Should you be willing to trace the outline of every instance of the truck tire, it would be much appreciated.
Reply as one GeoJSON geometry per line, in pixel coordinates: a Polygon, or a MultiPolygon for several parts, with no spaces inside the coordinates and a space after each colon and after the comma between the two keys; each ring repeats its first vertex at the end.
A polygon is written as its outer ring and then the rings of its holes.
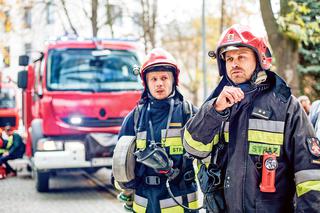
{"type": "Polygon", "coordinates": [[[32,154],[34,155],[37,146],[38,140],[44,137],[43,135],[42,126],[42,119],[34,119],[31,124],[31,131],[32,147],[32,154]]]}
{"type": "Polygon", "coordinates": [[[50,173],[48,172],[38,171],[34,172],[36,173],[35,177],[36,185],[36,190],[39,192],[48,192],[49,190],[49,181],[50,173]]]}

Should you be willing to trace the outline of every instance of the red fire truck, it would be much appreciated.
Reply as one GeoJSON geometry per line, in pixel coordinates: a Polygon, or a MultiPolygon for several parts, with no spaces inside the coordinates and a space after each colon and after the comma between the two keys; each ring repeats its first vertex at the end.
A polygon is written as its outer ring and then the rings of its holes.
{"type": "Polygon", "coordinates": [[[19,125],[19,110],[16,102],[17,92],[16,85],[12,83],[10,83],[0,82],[0,128],[4,129],[3,128],[7,125],[11,126],[13,130],[17,130],[19,125]]]}
{"type": "Polygon", "coordinates": [[[113,40],[58,40],[48,44],[47,48],[38,59],[28,65],[28,56],[19,56],[19,66],[28,66],[25,70],[18,72],[18,87],[23,89],[22,99],[23,111],[23,120],[27,135],[27,154],[31,160],[36,182],[36,189],[40,192],[45,192],[49,190],[49,180],[52,173],[56,174],[61,170],[84,169],[88,171],[94,171],[103,167],[111,167],[113,150],[117,139],[117,134],[120,129],[123,119],[136,104],[141,94],[142,88],[141,83],[137,76],[133,74],[133,67],[139,63],[137,54],[139,49],[137,43],[129,41],[113,40]]]}

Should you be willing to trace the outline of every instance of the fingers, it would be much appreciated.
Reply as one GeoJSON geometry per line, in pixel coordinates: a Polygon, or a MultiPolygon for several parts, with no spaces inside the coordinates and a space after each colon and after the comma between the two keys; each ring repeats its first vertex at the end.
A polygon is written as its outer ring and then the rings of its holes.
{"type": "Polygon", "coordinates": [[[243,92],[240,88],[236,87],[229,86],[225,86],[222,91],[219,95],[214,105],[214,108],[219,112],[220,112],[232,106],[236,103],[240,102],[244,97],[244,93],[243,92]]]}

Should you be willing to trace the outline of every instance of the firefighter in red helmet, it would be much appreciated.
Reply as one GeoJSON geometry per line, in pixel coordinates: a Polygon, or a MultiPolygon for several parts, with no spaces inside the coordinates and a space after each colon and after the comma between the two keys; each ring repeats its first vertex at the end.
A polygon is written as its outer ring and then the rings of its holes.
{"type": "Polygon", "coordinates": [[[177,88],[179,80],[180,69],[172,55],[159,47],[150,51],[143,63],[139,72],[144,86],[144,91],[138,105],[124,120],[119,136],[119,140],[116,147],[114,156],[123,156],[124,149],[133,137],[135,158],[134,162],[125,162],[123,167],[118,163],[119,159],[114,159],[113,172],[115,180],[124,191],[119,198],[127,203],[126,208],[136,212],[145,212],[154,213],[166,211],[169,212],[185,212],[184,208],[178,205],[175,200],[187,207],[193,208],[197,207],[197,189],[192,161],[184,156],[185,152],[182,145],[182,141],[180,131],[188,119],[192,116],[196,109],[189,103],[185,101],[177,88]],[[167,179],[170,178],[170,187],[173,194],[173,199],[169,193],[166,184],[167,179]],[[159,157],[166,157],[164,161],[160,160],[159,157]],[[133,204],[132,209],[130,206],[133,200],[133,204]],[[131,172],[127,172],[131,168],[131,172]]]}
{"type": "MultiPolygon", "coordinates": [[[[255,35],[249,27],[234,25],[229,28],[222,34],[215,51],[208,55],[216,56],[220,74],[222,78],[218,86],[202,106],[199,111],[185,126],[183,145],[187,152],[197,158],[202,159],[210,155],[214,160],[210,162],[209,168],[215,168],[216,174],[220,173],[221,183],[207,202],[211,212],[320,212],[320,151],[319,141],[306,115],[296,98],[292,95],[289,87],[278,75],[270,70],[272,58],[269,49],[265,40],[255,35]]],[[[201,178],[199,185],[203,185],[201,178]]]]}

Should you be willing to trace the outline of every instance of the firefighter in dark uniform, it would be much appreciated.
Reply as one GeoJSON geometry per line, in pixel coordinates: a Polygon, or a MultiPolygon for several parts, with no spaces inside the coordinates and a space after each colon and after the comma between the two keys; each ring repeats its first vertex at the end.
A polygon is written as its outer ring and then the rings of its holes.
{"type": "MultiPolygon", "coordinates": [[[[197,188],[192,161],[183,156],[185,152],[182,145],[181,130],[184,125],[189,118],[191,111],[194,113],[195,109],[191,104],[187,105],[177,88],[180,70],[175,60],[169,53],[162,49],[156,48],[151,51],[147,56],[140,70],[140,75],[145,88],[138,106],[125,118],[119,136],[119,143],[122,137],[136,135],[136,150],[144,150],[154,141],[158,147],[164,147],[166,152],[173,163],[173,167],[177,172],[176,176],[171,182],[171,189],[175,198],[184,205],[191,208],[196,208],[198,204],[197,199],[197,188]],[[135,110],[139,110],[139,119],[135,125],[134,115],[135,110]],[[186,113],[185,107],[189,107],[189,113],[186,113]],[[135,126],[137,127],[135,132],[135,126]]],[[[133,201],[133,211],[153,213],[162,212],[185,212],[185,210],[181,207],[170,197],[165,184],[167,178],[165,174],[160,174],[153,169],[136,162],[135,167],[135,179],[127,183],[118,183],[125,190],[134,190],[133,201]]]]}
{"type": "Polygon", "coordinates": [[[20,158],[22,158],[25,151],[25,145],[22,138],[19,134],[13,132],[13,128],[9,125],[4,126],[4,131],[1,137],[1,141],[3,141],[3,148],[0,148],[0,167],[5,164],[5,168],[6,174],[1,174],[0,179],[6,178],[4,177],[6,176],[16,176],[16,171],[9,165],[8,160],[12,160],[20,158]]]}
{"type": "Polygon", "coordinates": [[[224,146],[226,152],[217,157],[225,160],[222,164],[224,181],[223,187],[224,211],[229,212],[308,212],[320,212],[320,149],[319,142],[307,117],[296,98],[291,95],[290,89],[280,77],[270,70],[271,64],[271,55],[264,39],[255,36],[247,26],[233,25],[224,32],[219,41],[215,54],[222,79],[214,92],[203,105],[195,116],[189,120],[185,127],[183,144],[187,152],[199,159],[207,157],[223,135],[225,139],[224,146]],[[224,123],[224,127],[220,127],[224,123]]]}

